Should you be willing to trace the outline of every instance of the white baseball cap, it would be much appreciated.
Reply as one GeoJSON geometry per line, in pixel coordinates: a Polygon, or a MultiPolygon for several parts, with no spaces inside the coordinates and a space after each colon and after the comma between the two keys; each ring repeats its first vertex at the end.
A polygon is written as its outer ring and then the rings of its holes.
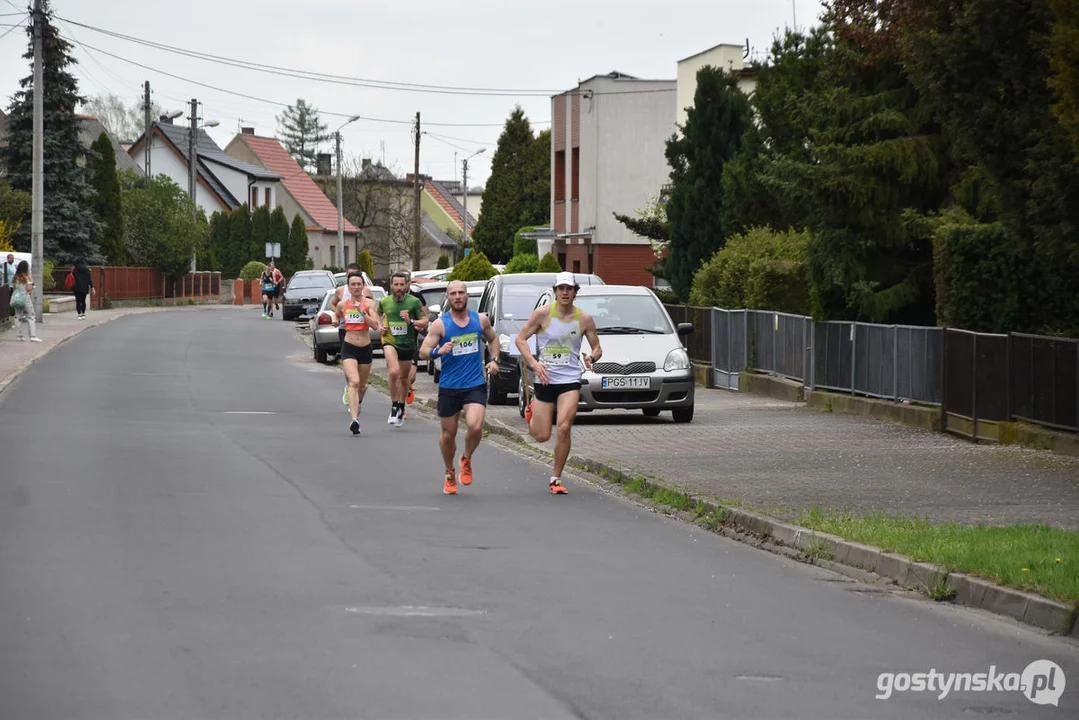
{"type": "Polygon", "coordinates": [[[572,272],[563,271],[557,274],[554,284],[554,287],[565,286],[575,287],[577,283],[572,272]]]}

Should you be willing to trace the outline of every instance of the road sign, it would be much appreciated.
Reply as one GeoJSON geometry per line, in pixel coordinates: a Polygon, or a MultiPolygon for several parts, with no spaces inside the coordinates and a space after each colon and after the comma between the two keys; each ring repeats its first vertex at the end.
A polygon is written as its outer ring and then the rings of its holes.
{"type": "Polygon", "coordinates": [[[281,249],[280,243],[269,243],[269,242],[265,244],[265,253],[267,257],[272,259],[280,257],[281,249]]]}

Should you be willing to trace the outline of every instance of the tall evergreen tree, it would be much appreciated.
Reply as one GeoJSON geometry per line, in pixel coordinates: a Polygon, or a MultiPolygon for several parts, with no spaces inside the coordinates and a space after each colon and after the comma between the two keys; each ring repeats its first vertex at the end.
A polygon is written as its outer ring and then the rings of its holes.
{"type": "Polygon", "coordinates": [[[295,267],[299,269],[305,269],[308,265],[309,244],[305,225],[302,216],[297,212],[291,224],[288,241],[288,253],[283,253],[286,257],[290,267],[295,267]]]}
{"type": "Polygon", "coordinates": [[[237,278],[244,265],[252,259],[251,250],[252,222],[248,205],[244,204],[230,213],[229,220],[230,225],[227,251],[221,259],[223,275],[227,278],[237,278]]]}
{"type": "Polygon", "coordinates": [[[290,105],[282,114],[277,116],[278,134],[287,151],[308,172],[315,171],[318,145],[331,137],[327,132],[328,126],[321,121],[317,108],[307,104],[305,100],[299,98],[295,105],[290,105]]]}
{"type": "Polygon", "coordinates": [[[550,133],[540,133],[539,139],[533,136],[530,123],[521,108],[517,107],[507,120],[492,161],[492,169],[482,197],[483,210],[471,235],[476,251],[484,253],[492,262],[505,263],[512,257],[514,236],[518,229],[524,226],[544,224],[549,219],[550,133]]]}
{"type": "Polygon", "coordinates": [[[123,222],[120,183],[117,175],[115,150],[107,134],[102,132],[92,145],[87,156],[87,167],[91,184],[95,192],[94,209],[96,216],[102,227],[101,249],[107,264],[121,267],[127,263],[123,239],[123,222]]]}
{"type": "Polygon", "coordinates": [[[694,105],[689,109],[682,136],[675,135],[667,142],[666,157],[672,169],[670,175],[672,187],[666,209],[671,231],[669,254],[664,265],[664,271],[675,293],[682,298],[688,297],[693,276],[703,262],[724,246],[725,242],[723,174],[724,165],[735,156],[751,120],[748,99],[736,87],[736,78],[710,65],[698,71],[694,105]]]}
{"type": "MultiPolygon", "coordinates": [[[[74,112],[81,100],[77,80],[68,68],[77,61],[71,56],[71,47],[59,34],[54,24],[49,0],[42,0],[44,163],[44,255],[59,265],[68,264],[81,255],[93,263],[101,260],[99,245],[100,227],[93,210],[94,192],[88,183],[82,163],[86,154],[79,137],[79,121],[74,112]]],[[[32,189],[33,137],[33,73],[23,79],[9,106],[8,145],[2,159],[7,171],[7,179],[14,188],[29,193],[32,189]]],[[[15,244],[21,251],[30,252],[30,223],[23,223],[16,235],[15,244]]],[[[33,26],[32,22],[27,29],[31,45],[23,57],[33,62],[33,26]]]]}
{"type": "Polygon", "coordinates": [[[223,271],[223,259],[228,255],[230,231],[230,220],[229,215],[221,211],[216,211],[210,216],[208,235],[206,246],[206,259],[211,271],[223,271]]]}
{"type": "Polygon", "coordinates": [[[263,205],[258,207],[252,212],[251,223],[250,255],[247,259],[268,262],[268,258],[265,251],[266,243],[270,241],[270,229],[271,221],[269,208],[263,205]]]}
{"type": "Polygon", "coordinates": [[[294,267],[288,264],[286,257],[289,235],[289,223],[282,207],[278,205],[270,215],[269,234],[268,242],[280,245],[280,254],[276,264],[283,274],[290,276],[303,267],[294,267]]]}
{"type": "Polygon", "coordinates": [[[1061,125],[1069,135],[1077,162],[1079,162],[1079,5],[1072,0],[1049,0],[1049,4],[1054,14],[1049,50],[1049,60],[1053,73],[1048,83],[1056,95],[1054,111],[1061,125]]]}

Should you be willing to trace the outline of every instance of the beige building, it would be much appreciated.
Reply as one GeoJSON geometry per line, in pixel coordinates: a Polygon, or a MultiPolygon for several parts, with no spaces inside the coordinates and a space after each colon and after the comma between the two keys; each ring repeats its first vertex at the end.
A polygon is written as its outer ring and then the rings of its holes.
{"type": "Polygon", "coordinates": [[[676,123],[680,127],[685,124],[687,117],[686,109],[693,105],[696,88],[696,77],[699,70],[706,66],[712,66],[728,72],[733,72],[740,75],[737,86],[747,96],[752,94],[756,86],[755,74],[745,64],[746,51],[744,46],[729,44],[720,44],[678,61],[677,66],[677,107],[676,123]]]}

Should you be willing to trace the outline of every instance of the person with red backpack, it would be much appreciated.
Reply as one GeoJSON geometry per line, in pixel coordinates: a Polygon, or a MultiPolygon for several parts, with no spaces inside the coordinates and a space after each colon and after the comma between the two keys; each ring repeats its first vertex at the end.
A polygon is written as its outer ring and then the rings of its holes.
{"type": "Polygon", "coordinates": [[[65,287],[73,292],[76,302],[77,315],[79,320],[84,320],[86,312],[86,296],[96,294],[92,280],[91,272],[84,258],[79,256],[65,280],[65,287]]]}

